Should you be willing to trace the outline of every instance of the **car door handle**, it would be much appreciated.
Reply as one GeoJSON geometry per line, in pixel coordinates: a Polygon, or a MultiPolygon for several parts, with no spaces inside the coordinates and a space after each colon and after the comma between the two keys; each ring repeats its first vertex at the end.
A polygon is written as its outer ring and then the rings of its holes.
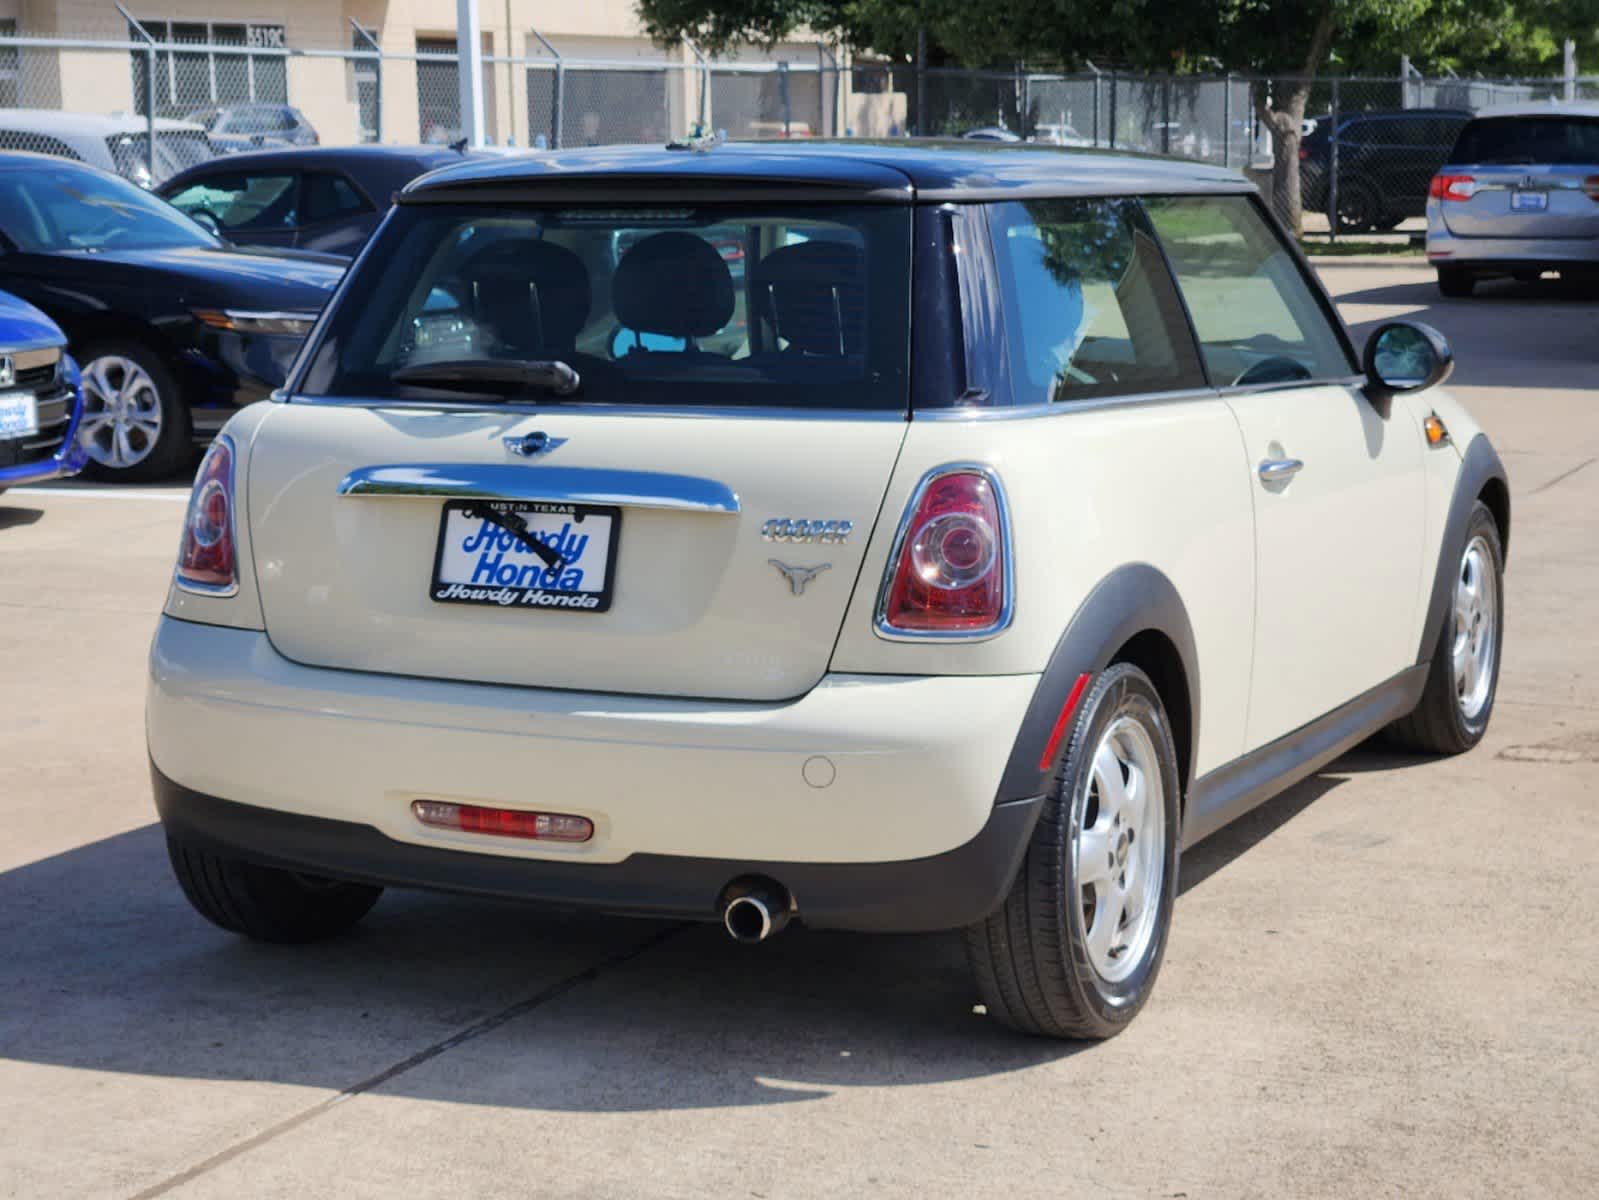
{"type": "Polygon", "coordinates": [[[1263,483],[1285,482],[1295,476],[1305,465],[1302,460],[1291,458],[1265,459],[1260,462],[1258,468],[1258,476],[1263,483]]]}

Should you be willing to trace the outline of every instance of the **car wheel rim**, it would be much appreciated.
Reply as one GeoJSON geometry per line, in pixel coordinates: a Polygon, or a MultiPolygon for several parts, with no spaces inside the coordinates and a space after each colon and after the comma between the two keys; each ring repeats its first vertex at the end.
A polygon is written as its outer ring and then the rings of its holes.
{"type": "Polygon", "coordinates": [[[91,361],[83,369],[84,409],[80,427],[80,441],[92,460],[110,468],[123,469],[137,465],[149,456],[160,438],[163,421],[160,395],[151,377],[136,361],[111,354],[91,361]]]}
{"type": "Polygon", "coordinates": [[[1089,961],[1102,978],[1113,983],[1128,978],[1144,960],[1156,932],[1164,885],[1166,820],[1162,776],[1153,740],[1143,724],[1131,716],[1120,716],[1108,727],[1095,751],[1081,803],[1082,818],[1074,849],[1077,890],[1089,961]]]}
{"type": "Polygon", "coordinates": [[[1479,535],[1471,539],[1463,555],[1454,595],[1454,615],[1451,659],[1456,693],[1461,715],[1468,721],[1476,721],[1486,708],[1493,681],[1498,639],[1498,599],[1492,552],[1485,538],[1479,535]]]}

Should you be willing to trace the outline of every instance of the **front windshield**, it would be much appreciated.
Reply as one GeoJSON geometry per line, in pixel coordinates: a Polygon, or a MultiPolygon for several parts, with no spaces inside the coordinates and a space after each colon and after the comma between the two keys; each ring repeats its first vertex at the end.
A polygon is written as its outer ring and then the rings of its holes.
{"type": "Polygon", "coordinates": [[[125,180],[79,165],[31,160],[24,166],[0,170],[0,230],[24,253],[218,246],[218,242],[176,209],[125,180]]]}
{"type": "Polygon", "coordinates": [[[583,383],[569,403],[899,409],[907,406],[910,213],[905,207],[773,204],[752,206],[574,209],[404,205],[396,211],[345,291],[295,389],[305,396],[430,401],[467,399],[440,378],[395,380],[403,368],[448,363],[470,374],[473,363],[560,360],[575,368],[583,383]]]}

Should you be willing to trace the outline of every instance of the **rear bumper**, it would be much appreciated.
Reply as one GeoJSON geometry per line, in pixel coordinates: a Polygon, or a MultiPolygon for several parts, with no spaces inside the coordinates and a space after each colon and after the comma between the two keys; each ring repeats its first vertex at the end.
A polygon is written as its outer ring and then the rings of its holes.
{"type": "Polygon", "coordinates": [[[1456,266],[1493,271],[1587,267],[1599,272],[1599,238],[1520,238],[1460,237],[1451,233],[1436,214],[1429,214],[1426,250],[1429,261],[1436,266],[1456,266]]]}
{"type": "Polygon", "coordinates": [[[238,855],[327,875],[633,912],[709,917],[723,885],[740,874],[766,874],[789,888],[808,923],[833,927],[912,930],[954,927],[985,916],[1001,900],[1037,815],[1033,797],[996,797],[1008,755],[1037,682],[1037,676],[934,678],[831,675],[805,696],[785,703],[711,702],[466,684],[308,667],[279,656],[265,634],[163,618],[152,647],[146,723],[159,804],[168,827],[238,855]],[[595,822],[595,838],[581,847],[518,842],[423,827],[410,813],[415,798],[580,814],[595,822]]]}
{"type": "Polygon", "coordinates": [[[166,833],[221,854],[278,867],[351,881],[514,899],[552,907],[664,918],[717,920],[717,901],[726,885],[739,876],[760,875],[779,881],[795,899],[799,915],[810,927],[886,932],[919,932],[958,928],[984,918],[999,906],[1016,872],[1038,814],[1038,799],[996,805],[979,835],[952,852],[915,860],[885,863],[794,863],[636,854],[615,864],[535,861],[398,843],[368,825],[299,815],[225,801],[184,788],[152,768],[156,804],[166,833]]]}

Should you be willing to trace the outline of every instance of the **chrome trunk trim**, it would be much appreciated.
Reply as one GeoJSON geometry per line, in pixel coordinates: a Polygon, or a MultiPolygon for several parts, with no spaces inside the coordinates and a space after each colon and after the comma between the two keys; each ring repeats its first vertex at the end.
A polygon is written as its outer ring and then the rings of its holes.
{"type": "Polygon", "coordinates": [[[708,479],[683,475],[602,468],[531,467],[508,464],[398,464],[361,468],[351,472],[338,484],[337,495],[345,497],[543,501],[735,515],[740,512],[739,496],[724,484],[708,479]]]}

